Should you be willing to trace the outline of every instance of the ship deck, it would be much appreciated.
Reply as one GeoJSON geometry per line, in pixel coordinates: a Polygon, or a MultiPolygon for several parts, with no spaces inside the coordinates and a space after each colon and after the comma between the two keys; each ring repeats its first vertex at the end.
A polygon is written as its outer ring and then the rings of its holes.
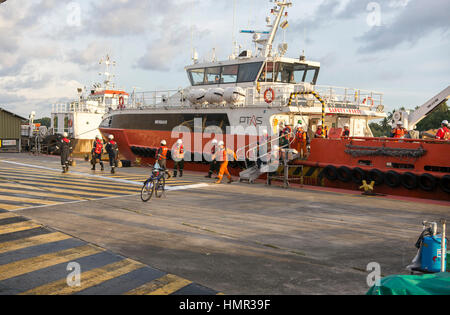
{"type": "MultiPolygon", "coordinates": [[[[416,254],[415,243],[422,230],[422,220],[435,221],[443,218],[450,219],[450,202],[386,196],[380,197],[369,197],[353,191],[308,187],[292,187],[288,190],[275,186],[267,187],[261,181],[254,184],[239,183],[215,185],[201,173],[187,171],[183,179],[177,178],[169,182],[170,189],[163,198],[144,203],[139,198],[140,185],[149,173],[149,169],[140,167],[122,168],[113,176],[106,163],[105,171],[91,172],[89,163],[79,159],[69,174],[61,174],[59,157],[37,156],[26,154],[0,154],[0,211],[25,218],[35,223],[143,264],[156,270],[175,275],[179,279],[190,279],[171,292],[189,292],[188,283],[198,284],[197,288],[211,288],[210,292],[231,294],[363,294],[368,291],[366,267],[371,262],[380,263],[382,276],[407,273],[405,268],[416,254]]],[[[5,286],[14,291],[14,285],[32,284],[38,278],[42,283],[50,273],[38,274],[34,271],[23,275],[20,283],[8,279],[0,280],[0,294],[5,286]]],[[[0,264],[13,264],[19,255],[2,253],[0,264]]],[[[106,293],[115,279],[103,279],[99,285],[106,293]]],[[[0,231],[10,226],[8,219],[0,218],[0,231]]],[[[7,241],[1,237],[19,233],[11,230],[9,234],[0,234],[0,247],[7,241]]],[[[46,246],[49,252],[53,243],[46,246]]]]}

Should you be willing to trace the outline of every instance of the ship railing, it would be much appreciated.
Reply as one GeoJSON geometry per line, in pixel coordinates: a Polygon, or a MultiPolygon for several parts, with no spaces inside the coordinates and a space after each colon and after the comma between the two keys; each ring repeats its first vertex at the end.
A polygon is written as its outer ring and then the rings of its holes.
{"type": "MultiPolygon", "coordinates": [[[[296,85],[277,84],[269,85],[265,84],[259,88],[252,87],[246,88],[246,106],[257,106],[266,105],[276,107],[288,106],[292,94],[298,92],[314,91],[323,99],[328,107],[333,107],[355,109],[369,109],[379,111],[384,111],[383,100],[383,94],[378,92],[353,88],[326,86],[317,86],[300,84],[296,85]],[[266,91],[269,91],[272,90],[275,98],[268,102],[266,91]]],[[[312,95],[294,95],[291,104],[292,106],[315,107],[322,107],[321,103],[312,95]]]]}
{"type": "MultiPolygon", "coordinates": [[[[244,88],[245,94],[245,100],[240,104],[234,104],[233,107],[249,107],[254,106],[285,107],[289,105],[289,101],[291,98],[291,106],[304,107],[322,107],[321,103],[312,95],[302,95],[292,94],[297,92],[314,91],[325,101],[327,107],[334,108],[342,108],[366,110],[373,110],[379,112],[384,110],[382,93],[366,90],[342,87],[312,85],[304,84],[282,84],[278,83],[270,84],[265,83],[261,86],[253,86],[244,88]],[[274,99],[270,100],[266,91],[273,90],[274,99]]],[[[179,89],[177,90],[170,90],[138,92],[131,95],[129,102],[124,108],[129,109],[156,108],[192,107],[196,108],[207,107],[223,107],[228,105],[222,104],[191,104],[188,99],[189,89],[179,89]]]]}
{"type": "Polygon", "coordinates": [[[160,91],[154,90],[156,91],[151,91],[139,92],[132,94],[129,100],[128,108],[137,109],[148,107],[160,107],[162,108],[168,106],[189,106],[190,102],[186,99],[187,95],[184,95],[183,90],[164,90],[160,91]],[[179,93],[179,97],[175,96],[179,93]]]}
{"type": "Polygon", "coordinates": [[[52,104],[52,113],[54,114],[58,114],[74,112],[80,112],[91,113],[95,112],[99,113],[102,112],[106,112],[106,107],[104,106],[93,105],[85,102],[73,102],[69,103],[52,104]]]}

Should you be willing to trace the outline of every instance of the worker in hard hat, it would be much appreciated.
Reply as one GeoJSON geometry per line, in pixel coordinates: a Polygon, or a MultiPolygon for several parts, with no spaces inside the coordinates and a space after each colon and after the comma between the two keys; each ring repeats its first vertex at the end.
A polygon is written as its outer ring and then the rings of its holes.
{"type": "Polygon", "coordinates": [[[404,138],[407,133],[407,131],[403,126],[403,122],[398,122],[396,127],[392,130],[391,134],[391,138],[395,138],[399,139],[404,138]]]}
{"type": "Polygon", "coordinates": [[[213,139],[211,143],[212,145],[211,149],[211,153],[210,157],[211,159],[210,164],[210,168],[208,173],[209,174],[204,177],[208,178],[212,178],[212,174],[215,172],[218,172],[218,165],[216,153],[218,152],[218,141],[215,139],[213,139]]]}
{"type": "Polygon", "coordinates": [[[184,161],[184,150],[183,141],[180,139],[178,139],[172,151],[172,158],[174,161],[174,171],[173,176],[176,178],[179,170],[179,177],[183,177],[184,161]]]}
{"type": "Polygon", "coordinates": [[[345,139],[350,137],[350,126],[347,122],[344,126],[344,129],[341,136],[342,139],[345,139]]]}
{"type": "Polygon", "coordinates": [[[62,139],[60,140],[56,146],[56,148],[60,150],[62,173],[67,173],[69,169],[69,159],[72,148],[72,144],[69,138],[68,137],[68,133],[64,132],[62,139]]]}
{"type": "Polygon", "coordinates": [[[111,169],[111,173],[113,174],[115,173],[115,169],[118,165],[118,159],[119,151],[117,142],[114,140],[114,136],[109,134],[108,138],[108,142],[106,145],[105,149],[109,156],[109,161],[111,169]]]}
{"type": "Polygon", "coordinates": [[[269,135],[267,129],[263,128],[265,129],[262,129],[261,135],[258,140],[256,150],[257,164],[258,168],[261,168],[262,163],[267,161],[268,159],[268,145],[270,140],[269,135]]]}
{"type": "Polygon", "coordinates": [[[282,148],[289,148],[291,138],[292,130],[291,126],[282,122],[280,125],[281,129],[280,134],[280,141],[279,141],[281,149],[282,148]]]}
{"type": "Polygon", "coordinates": [[[164,170],[167,175],[168,175],[168,179],[171,178],[171,174],[170,173],[167,169],[167,157],[169,149],[168,149],[166,140],[162,140],[160,143],[160,146],[157,151],[156,158],[157,162],[159,165],[161,170],[164,170]]]}
{"type": "Polygon", "coordinates": [[[218,179],[215,184],[220,184],[222,180],[224,174],[227,175],[228,179],[228,183],[232,183],[233,181],[231,175],[228,170],[229,155],[233,157],[237,161],[237,157],[234,151],[230,149],[226,148],[223,141],[220,141],[218,145],[219,149],[217,156],[218,161],[222,163],[221,164],[219,172],[218,179]]]}
{"type": "Polygon", "coordinates": [[[310,140],[308,134],[303,125],[304,124],[297,124],[295,133],[296,143],[297,144],[296,149],[299,153],[300,154],[300,158],[305,158],[308,151],[307,148],[308,144],[309,146],[310,140]]]}
{"type": "Polygon", "coordinates": [[[90,170],[95,170],[97,162],[98,163],[99,163],[101,167],[101,171],[105,170],[104,169],[104,166],[102,160],[103,146],[103,142],[98,135],[96,137],[93,144],[92,155],[92,159],[91,164],[92,162],[92,169],[90,170]]]}
{"type": "Polygon", "coordinates": [[[325,131],[321,122],[320,121],[317,125],[317,129],[314,136],[316,138],[326,138],[325,131]]]}
{"type": "Polygon", "coordinates": [[[446,120],[445,120],[441,122],[441,127],[438,131],[436,135],[436,139],[439,140],[448,140],[450,139],[450,135],[449,122],[446,120]]]}

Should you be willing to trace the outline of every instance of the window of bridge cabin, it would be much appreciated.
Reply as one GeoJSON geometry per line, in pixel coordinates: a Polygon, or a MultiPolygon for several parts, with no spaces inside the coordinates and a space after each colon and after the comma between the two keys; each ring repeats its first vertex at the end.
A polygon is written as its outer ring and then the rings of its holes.
{"type": "Polygon", "coordinates": [[[317,69],[311,68],[309,68],[306,73],[304,82],[309,83],[315,84],[316,76],[317,69]]]}
{"type": "Polygon", "coordinates": [[[259,82],[273,82],[274,80],[274,63],[272,62],[266,62],[264,66],[261,73],[259,80],[259,82]]]}
{"type": "Polygon", "coordinates": [[[248,63],[240,64],[239,67],[238,74],[238,78],[237,82],[239,83],[248,82],[253,82],[257,80],[257,76],[261,70],[262,62],[256,62],[252,63],[248,63]]]}
{"type": "Polygon", "coordinates": [[[189,75],[189,78],[191,82],[191,85],[195,86],[196,85],[202,85],[204,84],[205,76],[205,69],[203,68],[199,68],[201,69],[193,69],[188,71],[189,75]]]}
{"type": "Polygon", "coordinates": [[[230,83],[235,83],[237,82],[238,70],[238,65],[233,65],[229,66],[226,66],[222,67],[222,74],[221,83],[225,83],[223,84],[230,83]]]}
{"type": "Polygon", "coordinates": [[[221,67],[212,67],[210,68],[206,68],[206,80],[205,84],[220,84],[221,80],[220,78],[221,76],[221,67]]]}

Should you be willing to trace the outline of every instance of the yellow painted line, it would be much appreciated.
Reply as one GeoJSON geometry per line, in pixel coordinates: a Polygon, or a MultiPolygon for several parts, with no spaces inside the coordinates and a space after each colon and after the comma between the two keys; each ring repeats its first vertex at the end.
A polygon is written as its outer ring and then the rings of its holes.
{"type": "Polygon", "coordinates": [[[167,295],[172,293],[192,283],[191,281],[187,280],[171,274],[167,274],[167,275],[152,281],[126,293],[128,295],[167,295]]]}
{"type": "Polygon", "coordinates": [[[128,273],[140,268],[145,267],[145,265],[129,259],[124,259],[124,260],[85,272],[82,272],[80,276],[80,282],[81,286],[77,287],[71,287],[67,285],[67,280],[66,278],[32,289],[20,294],[23,295],[66,295],[75,293],[100,284],[104,282],[128,273]]]}
{"type": "Polygon", "coordinates": [[[37,228],[42,226],[30,221],[23,221],[25,222],[21,222],[12,224],[4,225],[0,225],[0,235],[5,234],[22,231],[37,228]]]}
{"type": "MultiPolygon", "coordinates": [[[[84,200],[83,198],[75,197],[67,195],[61,194],[54,194],[47,191],[38,192],[32,191],[28,191],[23,188],[21,188],[25,190],[20,191],[21,194],[35,196],[46,197],[50,197],[62,199],[73,200],[84,200]]],[[[0,189],[0,192],[9,193],[18,193],[18,189],[0,189]]],[[[28,188],[33,188],[32,186],[28,186],[28,188]]],[[[0,198],[1,200],[1,195],[0,198]]]]}
{"type": "MultiPolygon", "coordinates": [[[[129,192],[125,192],[121,193],[116,191],[111,191],[106,189],[89,187],[85,187],[77,185],[69,185],[61,183],[60,184],[49,182],[43,182],[39,184],[51,187],[57,187],[62,188],[61,192],[70,192],[74,194],[86,194],[96,196],[106,197],[115,196],[119,194],[123,194],[124,195],[129,192]],[[77,188],[83,190],[79,193],[78,190],[71,190],[71,188],[77,188]],[[101,193],[98,191],[104,192],[106,193],[101,193]]],[[[16,180],[17,182],[22,183],[29,183],[28,181],[20,180],[16,180]]],[[[57,191],[52,188],[51,189],[53,191],[57,191]]]]}
{"type": "Polygon", "coordinates": [[[6,212],[8,213],[0,213],[0,220],[3,219],[11,218],[16,217],[17,217],[16,215],[10,212],[6,212]]]}
{"type": "Polygon", "coordinates": [[[14,210],[18,209],[23,208],[23,206],[15,205],[6,204],[0,203],[0,209],[5,210],[14,210]]]}
{"type": "Polygon", "coordinates": [[[54,253],[46,254],[39,256],[14,262],[0,266],[0,281],[25,274],[62,263],[74,260],[101,252],[102,250],[89,245],[82,246],[65,250],[54,253]]]}
{"type": "MultiPolygon", "coordinates": [[[[10,178],[15,180],[18,179],[26,179],[31,181],[29,182],[43,183],[41,182],[63,183],[70,186],[76,186],[80,185],[84,187],[90,187],[94,188],[99,186],[108,187],[111,191],[115,189],[120,190],[124,190],[135,191],[138,189],[135,187],[129,187],[124,184],[111,183],[107,181],[100,179],[96,182],[96,179],[94,178],[91,180],[78,180],[65,177],[48,177],[35,175],[19,174],[6,174],[6,178],[10,178]]],[[[5,174],[0,173],[0,176],[5,175],[5,174]]]]}
{"type": "Polygon", "coordinates": [[[57,232],[41,235],[31,237],[12,241],[0,243],[0,254],[25,248],[38,245],[55,242],[60,241],[71,238],[71,236],[62,233],[57,232]]]}
{"type": "Polygon", "coordinates": [[[59,203],[61,203],[60,202],[44,200],[45,199],[39,199],[24,197],[16,197],[10,196],[0,195],[0,200],[13,201],[17,201],[25,203],[39,204],[52,205],[59,203]]]}
{"type": "MultiPolygon", "coordinates": [[[[68,194],[79,196],[77,195],[84,195],[102,197],[108,197],[117,196],[114,194],[108,194],[98,193],[87,191],[78,191],[67,189],[62,189],[62,188],[66,187],[62,184],[60,185],[50,184],[44,184],[51,187],[46,187],[45,191],[51,190],[53,192],[69,193],[68,194]],[[60,187],[61,189],[57,188],[54,187],[60,187]]],[[[10,184],[9,186],[13,187],[17,185],[18,186],[23,186],[19,184],[10,184]]],[[[28,186],[28,187],[32,187],[36,189],[44,189],[41,187],[28,186]]],[[[30,182],[22,181],[18,181],[24,183],[28,183],[30,182]]],[[[95,198],[84,198],[90,200],[95,198]]],[[[8,210],[10,209],[5,209],[8,210]]]]}

